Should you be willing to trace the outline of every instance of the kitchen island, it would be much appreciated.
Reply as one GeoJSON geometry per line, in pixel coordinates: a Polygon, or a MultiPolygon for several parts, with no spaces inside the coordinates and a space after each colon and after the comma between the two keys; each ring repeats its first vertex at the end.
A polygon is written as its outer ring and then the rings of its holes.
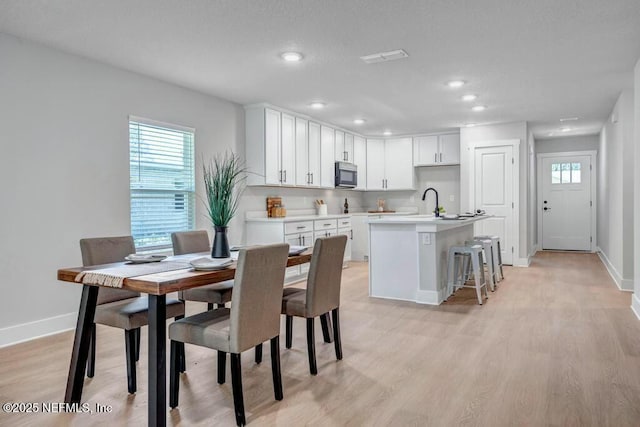
{"type": "Polygon", "coordinates": [[[448,251],[451,246],[461,245],[474,237],[474,223],[490,217],[486,215],[454,220],[447,220],[424,215],[415,215],[403,217],[387,217],[369,221],[370,252],[369,257],[369,296],[374,297],[410,301],[418,303],[436,305],[441,304],[447,297],[447,261],[448,251]]]}

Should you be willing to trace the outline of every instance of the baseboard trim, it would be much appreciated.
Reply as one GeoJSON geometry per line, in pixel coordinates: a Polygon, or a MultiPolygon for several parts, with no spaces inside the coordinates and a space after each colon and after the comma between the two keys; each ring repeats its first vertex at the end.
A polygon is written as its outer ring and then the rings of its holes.
{"type": "Polygon", "coordinates": [[[526,258],[515,258],[514,261],[513,266],[516,267],[529,267],[531,262],[530,256],[526,258]]]}
{"type": "Polygon", "coordinates": [[[65,314],[35,321],[11,326],[0,329],[0,348],[9,346],[39,338],[70,330],[75,328],[77,320],[77,313],[73,312],[65,314]]]}
{"type": "Polygon", "coordinates": [[[599,257],[602,262],[619,290],[627,292],[633,292],[634,285],[633,280],[629,279],[624,279],[619,273],[610,261],[605,253],[598,246],[596,249],[599,257]]]}
{"type": "Polygon", "coordinates": [[[636,294],[632,295],[632,301],[631,308],[634,313],[638,319],[639,321],[640,319],[640,300],[636,294]]]}

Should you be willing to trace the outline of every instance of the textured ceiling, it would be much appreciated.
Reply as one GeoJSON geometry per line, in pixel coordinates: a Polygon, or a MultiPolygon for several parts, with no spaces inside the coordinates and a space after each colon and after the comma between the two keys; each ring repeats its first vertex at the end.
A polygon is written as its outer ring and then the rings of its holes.
{"type": "Polygon", "coordinates": [[[578,133],[597,133],[621,90],[632,85],[632,69],[640,54],[640,0],[544,0],[528,1],[496,0],[390,1],[340,0],[261,1],[75,0],[5,0],[0,2],[0,32],[11,34],[240,103],[267,102],[312,116],[369,135],[378,135],[386,128],[399,135],[456,127],[471,121],[479,124],[528,120],[538,138],[559,130],[561,117],[579,116],[581,120],[571,123],[578,133]],[[396,49],[405,49],[411,57],[399,61],[366,65],[359,56],[396,49]],[[471,105],[459,100],[463,93],[479,94],[478,103],[490,106],[486,112],[470,112],[471,105]],[[290,50],[301,51],[306,57],[300,64],[283,63],[278,54],[290,50]],[[469,81],[463,89],[451,90],[443,84],[452,78],[469,81]],[[307,105],[316,99],[328,103],[323,111],[311,110],[307,105]],[[368,122],[358,127],[351,120],[363,116],[368,122]]]}

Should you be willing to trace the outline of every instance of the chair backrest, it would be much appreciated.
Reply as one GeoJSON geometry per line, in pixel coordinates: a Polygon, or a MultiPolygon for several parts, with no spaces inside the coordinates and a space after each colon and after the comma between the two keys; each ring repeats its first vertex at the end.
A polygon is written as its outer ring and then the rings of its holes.
{"type": "Polygon", "coordinates": [[[306,313],[308,317],[314,317],[328,312],[340,306],[340,292],[344,254],[348,236],[342,235],[328,237],[316,239],[307,281],[306,306],[306,313]]]}
{"type": "Polygon", "coordinates": [[[171,234],[174,255],[179,255],[202,252],[207,252],[211,250],[208,234],[206,230],[196,230],[198,231],[175,232],[171,234]]]}
{"type": "MultiPolygon", "coordinates": [[[[124,258],[130,254],[135,253],[135,246],[132,236],[123,236],[121,237],[91,238],[80,239],[80,245],[82,256],[83,266],[88,266],[106,264],[124,261],[124,258]]],[[[101,287],[98,294],[98,304],[102,304],[139,296],[139,293],[126,290],[101,287]]]]}
{"type": "Polygon", "coordinates": [[[234,353],[239,353],[278,335],[280,331],[280,316],[283,292],[284,278],[289,248],[289,244],[275,244],[244,249],[240,250],[234,284],[230,318],[230,350],[234,353]]]}

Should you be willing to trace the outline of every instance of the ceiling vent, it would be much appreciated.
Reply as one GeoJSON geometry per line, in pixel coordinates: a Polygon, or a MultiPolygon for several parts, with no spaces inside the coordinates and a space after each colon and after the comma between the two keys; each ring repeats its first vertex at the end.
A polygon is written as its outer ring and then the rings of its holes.
{"type": "Polygon", "coordinates": [[[409,57],[408,53],[401,49],[391,51],[373,54],[365,56],[360,57],[365,63],[369,64],[382,62],[386,62],[401,59],[409,57]]]}

